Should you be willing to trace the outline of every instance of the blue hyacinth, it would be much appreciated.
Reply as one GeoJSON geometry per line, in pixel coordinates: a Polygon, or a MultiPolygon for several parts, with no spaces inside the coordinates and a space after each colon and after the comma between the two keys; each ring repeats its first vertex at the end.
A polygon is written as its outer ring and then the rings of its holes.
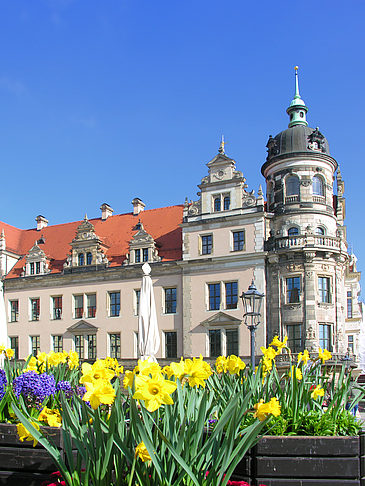
{"type": "Polygon", "coordinates": [[[62,391],[67,399],[73,398],[72,397],[73,395],[73,391],[71,383],[68,381],[59,381],[56,387],[56,391],[58,392],[62,391]]]}
{"type": "Polygon", "coordinates": [[[25,400],[32,404],[37,405],[41,404],[46,398],[56,393],[56,387],[54,375],[49,375],[46,373],[38,374],[34,371],[28,371],[13,379],[13,385],[14,393],[18,399],[21,394],[25,400]]]}
{"type": "Polygon", "coordinates": [[[5,392],[7,385],[7,380],[5,372],[3,369],[0,369],[0,401],[1,401],[5,393],[5,392]]]}

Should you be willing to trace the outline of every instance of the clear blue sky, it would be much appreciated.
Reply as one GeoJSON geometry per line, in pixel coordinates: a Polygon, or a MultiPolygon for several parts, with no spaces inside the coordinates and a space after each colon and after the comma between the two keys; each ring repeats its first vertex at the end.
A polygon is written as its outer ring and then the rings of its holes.
{"type": "Polygon", "coordinates": [[[206,173],[205,165],[216,153],[222,132],[227,140],[226,152],[237,161],[237,168],[243,171],[251,191],[264,182],[259,170],[265,159],[267,138],[286,128],[288,121],[285,111],[294,93],[293,65],[299,65],[301,94],[309,108],[308,119],[310,126],[319,127],[329,140],[331,153],[340,164],[346,188],[348,238],[359,258],[358,268],[365,269],[363,198],[364,184],[364,26],[365,3],[361,1],[314,1],[172,0],[0,0],[0,150],[2,173],[0,219],[20,228],[35,227],[35,216],[42,214],[53,224],[82,219],[86,211],[90,218],[99,216],[101,203],[108,202],[117,213],[130,212],[132,198],[139,197],[151,208],[183,203],[185,197],[196,198],[197,185],[206,173]]]}

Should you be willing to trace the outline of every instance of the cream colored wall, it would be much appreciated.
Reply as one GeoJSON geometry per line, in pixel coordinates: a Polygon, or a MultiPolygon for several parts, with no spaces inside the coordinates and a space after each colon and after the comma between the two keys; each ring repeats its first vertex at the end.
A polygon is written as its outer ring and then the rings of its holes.
{"type": "Polygon", "coordinates": [[[201,231],[187,232],[189,240],[189,259],[205,259],[210,256],[215,257],[227,256],[231,254],[236,254],[241,252],[233,251],[233,238],[232,233],[236,231],[245,230],[245,246],[241,253],[249,253],[255,251],[255,228],[253,223],[227,227],[217,227],[221,225],[210,224],[209,227],[202,227],[201,231]],[[212,233],[213,237],[213,247],[211,255],[201,255],[201,244],[200,240],[201,236],[207,235],[212,233]]]}
{"type": "MultiPolygon", "coordinates": [[[[134,332],[138,330],[138,318],[135,314],[134,289],[141,289],[141,278],[122,282],[118,281],[103,283],[92,283],[80,286],[73,285],[44,289],[13,291],[6,293],[6,308],[8,312],[8,320],[10,321],[10,311],[9,300],[19,299],[19,322],[13,322],[8,322],[8,336],[19,336],[19,357],[24,358],[30,353],[30,336],[39,334],[41,351],[49,352],[51,348],[51,335],[64,334],[64,349],[68,351],[73,348],[73,336],[65,330],[82,319],[73,317],[73,295],[96,293],[96,318],[86,318],[86,298],[84,298],[84,320],[98,328],[97,335],[97,357],[106,357],[107,351],[108,333],[121,333],[121,357],[126,358],[134,357],[134,332]],[[108,293],[112,291],[121,291],[121,309],[119,317],[108,317],[108,293]],[[62,295],[62,319],[53,321],[51,298],[62,295]],[[40,316],[39,321],[30,321],[30,299],[40,297],[40,316]]],[[[153,278],[154,291],[157,315],[160,331],[178,330],[178,353],[181,352],[181,339],[182,299],[181,278],[176,275],[153,278]],[[177,287],[177,314],[163,314],[164,287],[177,287]]],[[[158,356],[162,356],[161,346],[158,356]]]]}

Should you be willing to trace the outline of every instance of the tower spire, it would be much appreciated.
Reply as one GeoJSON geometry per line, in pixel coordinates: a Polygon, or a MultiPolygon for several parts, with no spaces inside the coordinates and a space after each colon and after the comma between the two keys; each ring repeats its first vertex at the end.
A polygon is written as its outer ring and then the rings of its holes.
{"type": "Polygon", "coordinates": [[[294,97],[286,111],[290,117],[289,128],[298,125],[302,125],[307,126],[308,124],[306,120],[306,114],[308,110],[305,104],[300,95],[299,88],[298,70],[298,66],[295,66],[294,71],[295,69],[295,93],[294,97]]]}
{"type": "Polygon", "coordinates": [[[224,146],[225,146],[224,136],[222,133],[220,145],[218,151],[220,153],[225,154],[224,146]]]}

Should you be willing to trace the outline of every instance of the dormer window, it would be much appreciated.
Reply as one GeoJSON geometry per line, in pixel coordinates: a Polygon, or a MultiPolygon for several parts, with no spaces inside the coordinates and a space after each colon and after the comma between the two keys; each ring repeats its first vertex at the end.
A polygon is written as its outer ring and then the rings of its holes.
{"type": "Polygon", "coordinates": [[[143,226],[141,220],[138,224],[138,230],[130,241],[129,247],[129,251],[123,264],[125,265],[138,264],[144,262],[157,262],[162,261],[158,254],[155,241],[151,235],[147,233],[143,226]]]}
{"type": "Polygon", "coordinates": [[[90,252],[88,252],[86,256],[86,263],[87,265],[91,265],[92,263],[92,253],[90,252]]]}
{"type": "Polygon", "coordinates": [[[78,256],[78,266],[83,266],[85,263],[85,258],[83,253],[80,253],[78,256]]]}
{"type": "Polygon", "coordinates": [[[28,255],[25,258],[26,264],[25,269],[25,273],[22,275],[28,276],[39,275],[49,273],[47,257],[44,251],[40,249],[40,248],[36,242],[33,247],[29,251],[28,255]]]}
{"type": "Polygon", "coordinates": [[[141,251],[140,249],[136,249],[134,252],[135,256],[135,263],[140,263],[141,261],[141,251]]]}
{"type": "Polygon", "coordinates": [[[142,251],[142,256],[143,262],[148,262],[148,248],[143,248],[142,251]]]}

